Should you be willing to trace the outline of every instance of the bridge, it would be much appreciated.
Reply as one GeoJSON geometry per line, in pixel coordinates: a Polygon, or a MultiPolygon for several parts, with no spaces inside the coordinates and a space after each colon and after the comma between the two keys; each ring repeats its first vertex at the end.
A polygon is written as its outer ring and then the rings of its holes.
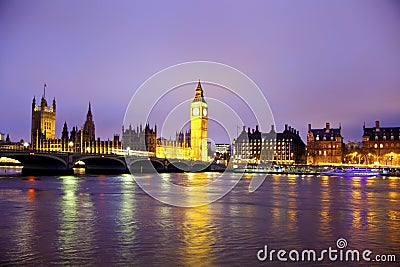
{"type": "Polygon", "coordinates": [[[114,173],[145,172],[154,172],[155,169],[158,172],[187,172],[206,171],[211,169],[211,165],[207,162],[172,159],[164,159],[133,154],[127,156],[119,154],[102,154],[59,152],[25,151],[9,151],[0,151],[0,157],[10,158],[19,161],[23,167],[21,172],[25,175],[34,174],[49,175],[74,174],[73,168],[80,166],[85,168],[85,173],[98,173],[107,174],[114,173]]]}

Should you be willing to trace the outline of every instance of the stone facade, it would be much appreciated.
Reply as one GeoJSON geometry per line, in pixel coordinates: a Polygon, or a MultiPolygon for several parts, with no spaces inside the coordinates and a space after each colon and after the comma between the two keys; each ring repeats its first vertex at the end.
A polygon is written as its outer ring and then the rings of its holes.
{"type": "Polygon", "coordinates": [[[341,131],[341,126],[338,128],[331,128],[330,123],[326,123],[326,127],[319,129],[313,129],[310,124],[308,125],[307,146],[307,163],[314,165],[320,165],[341,164],[343,160],[344,154],[344,146],[343,139],[341,131]]]}

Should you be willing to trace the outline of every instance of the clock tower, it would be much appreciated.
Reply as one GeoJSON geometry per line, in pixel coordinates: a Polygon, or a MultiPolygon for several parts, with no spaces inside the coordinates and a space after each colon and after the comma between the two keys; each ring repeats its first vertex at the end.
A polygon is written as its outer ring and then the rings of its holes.
{"type": "Polygon", "coordinates": [[[204,99],[203,90],[201,86],[200,79],[197,86],[195,92],[195,96],[191,104],[190,111],[191,133],[191,142],[192,154],[191,159],[196,160],[207,161],[208,159],[207,137],[208,127],[208,105],[204,99]]]}

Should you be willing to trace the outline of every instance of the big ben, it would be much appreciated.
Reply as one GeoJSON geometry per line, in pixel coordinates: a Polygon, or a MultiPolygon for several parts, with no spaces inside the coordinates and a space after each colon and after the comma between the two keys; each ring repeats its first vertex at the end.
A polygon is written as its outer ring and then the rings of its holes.
{"type": "Polygon", "coordinates": [[[200,79],[197,86],[195,92],[195,96],[191,104],[190,112],[191,132],[191,141],[192,154],[191,159],[196,160],[207,161],[208,157],[207,141],[208,121],[208,105],[204,98],[203,90],[201,86],[200,79]]]}

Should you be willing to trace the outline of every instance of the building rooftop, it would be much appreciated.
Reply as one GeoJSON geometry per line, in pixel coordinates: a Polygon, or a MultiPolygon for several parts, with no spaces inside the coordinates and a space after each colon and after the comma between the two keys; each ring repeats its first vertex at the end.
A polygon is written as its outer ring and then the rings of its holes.
{"type": "Polygon", "coordinates": [[[380,123],[381,122],[377,121],[375,123],[375,127],[367,128],[366,128],[364,124],[363,128],[363,141],[387,140],[400,140],[400,127],[380,127],[380,123]]]}
{"type": "Polygon", "coordinates": [[[330,123],[326,123],[326,127],[325,128],[317,129],[312,129],[310,123],[309,126],[308,133],[312,133],[313,137],[322,141],[334,141],[336,140],[335,137],[342,137],[341,132],[341,126],[338,127],[340,128],[332,128],[330,127],[330,123]]]}

